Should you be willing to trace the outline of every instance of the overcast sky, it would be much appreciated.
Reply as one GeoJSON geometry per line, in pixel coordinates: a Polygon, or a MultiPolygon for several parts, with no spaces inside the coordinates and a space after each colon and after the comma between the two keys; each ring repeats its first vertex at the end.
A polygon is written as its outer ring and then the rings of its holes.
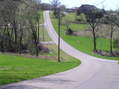
{"type": "MultiPolygon", "coordinates": [[[[72,7],[78,7],[82,5],[83,4],[89,4],[94,5],[100,8],[104,8],[103,7],[108,10],[115,10],[119,9],[119,0],[60,0],[60,2],[69,8],[72,7]]],[[[49,2],[53,0],[51,0],[42,0],[42,2],[49,3],[51,3],[49,2]]]]}

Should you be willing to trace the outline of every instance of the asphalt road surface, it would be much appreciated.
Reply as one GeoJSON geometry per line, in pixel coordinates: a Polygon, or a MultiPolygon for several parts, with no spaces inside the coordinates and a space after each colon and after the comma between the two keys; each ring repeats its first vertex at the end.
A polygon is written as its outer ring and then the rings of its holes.
{"type": "MultiPolygon", "coordinates": [[[[5,86],[1,86],[0,89],[119,89],[119,64],[116,63],[119,61],[104,60],[106,59],[97,58],[92,56],[86,55],[88,54],[83,53],[72,47],[71,46],[61,39],[61,49],[68,54],[82,61],[81,65],[75,68],[68,71],[59,73],[52,75],[44,77],[31,80],[21,82],[7,85],[5,86]]],[[[47,30],[49,35],[56,44],[58,44],[57,35],[57,34],[54,29],[51,22],[49,14],[49,11],[45,11],[44,14],[44,16],[45,26],[47,30]]]]}

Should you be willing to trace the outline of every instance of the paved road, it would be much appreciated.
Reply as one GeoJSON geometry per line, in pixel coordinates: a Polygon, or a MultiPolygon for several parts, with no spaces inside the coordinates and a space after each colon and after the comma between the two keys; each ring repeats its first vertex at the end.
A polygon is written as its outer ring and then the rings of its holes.
{"type": "Polygon", "coordinates": [[[56,44],[52,41],[47,41],[45,42],[40,42],[41,44],[45,45],[49,45],[56,44]]]}
{"type": "MultiPolygon", "coordinates": [[[[6,86],[2,86],[0,89],[119,89],[119,66],[116,61],[110,61],[94,57],[90,56],[79,51],[75,49],[69,45],[61,39],[61,49],[65,52],[74,57],[81,60],[82,64],[79,66],[71,70],[65,72],[59,73],[52,75],[44,77],[37,79],[30,80],[21,82],[19,83],[11,84],[6,86]]],[[[53,41],[57,44],[57,35],[53,27],[49,17],[49,13],[47,10],[44,14],[45,22],[46,27],[49,34],[53,41]]]]}

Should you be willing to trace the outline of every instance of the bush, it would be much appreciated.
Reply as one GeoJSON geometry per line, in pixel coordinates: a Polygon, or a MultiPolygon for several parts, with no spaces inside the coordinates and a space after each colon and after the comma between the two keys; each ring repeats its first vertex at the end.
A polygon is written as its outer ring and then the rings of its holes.
{"type": "Polygon", "coordinates": [[[70,27],[67,31],[66,29],[66,34],[69,35],[73,35],[73,31],[70,27]]]}

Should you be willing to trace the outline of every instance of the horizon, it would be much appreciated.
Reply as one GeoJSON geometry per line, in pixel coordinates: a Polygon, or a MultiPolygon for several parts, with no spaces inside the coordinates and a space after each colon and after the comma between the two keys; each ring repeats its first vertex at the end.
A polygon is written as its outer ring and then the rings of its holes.
{"type": "MultiPolygon", "coordinates": [[[[70,2],[68,2],[65,0],[59,0],[61,3],[62,4],[66,6],[68,8],[80,7],[81,5],[86,4],[93,5],[101,9],[112,10],[118,10],[119,9],[119,5],[118,0],[89,0],[91,1],[87,0],[77,0],[73,1],[75,0],[70,0],[70,2]]],[[[42,3],[49,3],[53,0],[43,0],[42,3]]]]}

